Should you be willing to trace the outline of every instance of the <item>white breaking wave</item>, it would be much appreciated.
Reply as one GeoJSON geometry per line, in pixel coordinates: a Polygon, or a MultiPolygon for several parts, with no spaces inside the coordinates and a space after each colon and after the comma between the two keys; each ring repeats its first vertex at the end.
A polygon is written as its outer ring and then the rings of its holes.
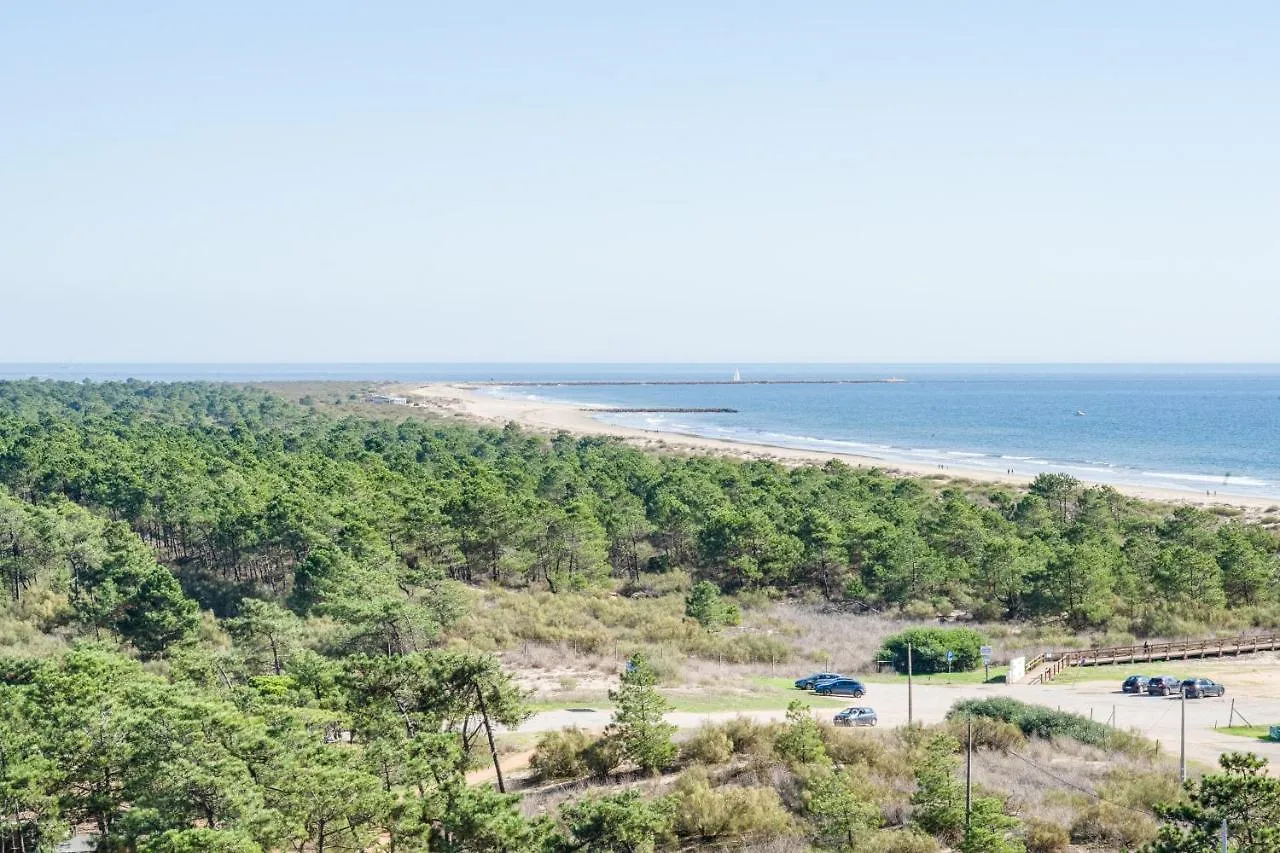
{"type": "Polygon", "coordinates": [[[958,471],[967,470],[1003,473],[1011,467],[1016,474],[1068,473],[1084,481],[1110,485],[1148,486],[1179,489],[1190,492],[1219,491],[1226,495],[1254,496],[1280,494],[1280,484],[1252,477],[1211,475],[1182,472],[1147,471],[1102,461],[1065,462],[1027,456],[991,454],[973,451],[915,447],[908,448],[846,439],[823,438],[768,431],[671,421],[663,418],[648,418],[640,421],[621,416],[596,416],[617,425],[638,426],[659,431],[750,444],[848,454],[888,464],[943,464],[957,462],[958,471]]]}

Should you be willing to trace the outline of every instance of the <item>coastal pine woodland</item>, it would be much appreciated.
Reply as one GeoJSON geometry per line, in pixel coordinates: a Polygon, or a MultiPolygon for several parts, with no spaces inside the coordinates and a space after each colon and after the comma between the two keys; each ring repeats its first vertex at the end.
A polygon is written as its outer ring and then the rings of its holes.
{"type": "Polygon", "coordinates": [[[1259,759],[1237,754],[1183,790],[1151,743],[1093,722],[1003,700],[957,707],[948,725],[871,732],[831,729],[795,703],[785,723],[724,722],[682,738],[662,721],[666,686],[697,660],[811,669],[822,659],[793,642],[778,607],[927,625],[946,615],[982,631],[1011,630],[1063,638],[1161,638],[1280,626],[1276,520],[1145,504],[1059,475],[1039,477],[1029,489],[896,477],[835,462],[809,467],[640,451],[615,440],[482,428],[359,405],[345,389],[306,393],[211,384],[28,382],[0,385],[0,853],[49,850],[74,833],[95,837],[102,851],[635,851],[675,849],[1062,851],[1072,849],[1215,850],[1217,826],[1227,818],[1236,850],[1280,850],[1280,794],[1259,759]],[[506,662],[531,645],[574,655],[621,656],[613,682],[614,723],[603,734],[566,729],[520,744],[509,740],[534,709],[506,662]],[[983,772],[967,828],[959,768],[960,718],[976,718],[983,772]],[[1048,781],[1008,788],[1053,745],[1079,762],[1076,790],[1048,781]],[[531,749],[531,774],[496,784],[503,753],[531,749]]]}

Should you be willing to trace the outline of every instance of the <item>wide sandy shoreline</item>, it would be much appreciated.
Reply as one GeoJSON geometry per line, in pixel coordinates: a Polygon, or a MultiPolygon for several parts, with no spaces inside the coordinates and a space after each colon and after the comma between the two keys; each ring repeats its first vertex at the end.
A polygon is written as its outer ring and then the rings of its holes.
{"type": "MultiPolygon", "coordinates": [[[[563,431],[579,435],[611,435],[643,449],[716,454],[742,459],[767,459],[786,464],[821,464],[836,458],[856,467],[870,467],[909,476],[1027,485],[1032,477],[949,465],[943,470],[934,465],[890,461],[849,453],[791,448],[620,426],[599,421],[578,405],[542,400],[504,398],[478,392],[475,383],[434,383],[397,389],[415,404],[441,415],[500,426],[513,421],[532,430],[551,433],[563,431]]],[[[1272,499],[1230,495],[1209,496],[1190,491],[1143,486],[1114,485],[1118,492],[1146,500],[1197,505],[1243,508],[1257,515],[1280,502],[1272,499]]]]}

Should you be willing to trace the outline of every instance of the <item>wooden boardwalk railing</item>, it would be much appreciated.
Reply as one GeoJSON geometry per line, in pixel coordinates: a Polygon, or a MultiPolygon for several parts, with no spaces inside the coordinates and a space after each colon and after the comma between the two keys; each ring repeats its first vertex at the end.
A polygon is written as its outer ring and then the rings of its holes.
{"type": "Polygon", "coordinates": [[[1056,653],[1047,652],[1034,658],[1027,663],[1026,671],[1030,674],[1029,684],[1046,684],[1069,666],[1092,666],[1232,656],[1280,650],[1280,633],[1271,633],[1199,640],[1155,643],[1136,645],[1093,648],[1056,653]],[[1036,672],[1037,667],[1044,667],[1036,672]]]}

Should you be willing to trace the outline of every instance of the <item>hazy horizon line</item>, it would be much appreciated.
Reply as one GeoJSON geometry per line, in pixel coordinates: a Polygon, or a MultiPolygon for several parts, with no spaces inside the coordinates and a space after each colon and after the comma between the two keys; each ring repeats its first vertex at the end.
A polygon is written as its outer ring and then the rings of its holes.
{"type": "Polygon", "coordinates": [[[156,360],[104,361],[91,360],[61,361],[0,361],[0,365],[9,366],[148,366],[323,366],[346,365],[375,366],[381,365],[410,366],[448,365],[454,366],[713,366],[877,366],[1068,367],[1280,367],[1280,361],[982,361],[758,361],[742,360],[702,361],[698,360],[610,361],[577,360],[567,361],[509,360],[436,360],[414,361],[383,360],[213,361],[178,361],[156,360]]]}

